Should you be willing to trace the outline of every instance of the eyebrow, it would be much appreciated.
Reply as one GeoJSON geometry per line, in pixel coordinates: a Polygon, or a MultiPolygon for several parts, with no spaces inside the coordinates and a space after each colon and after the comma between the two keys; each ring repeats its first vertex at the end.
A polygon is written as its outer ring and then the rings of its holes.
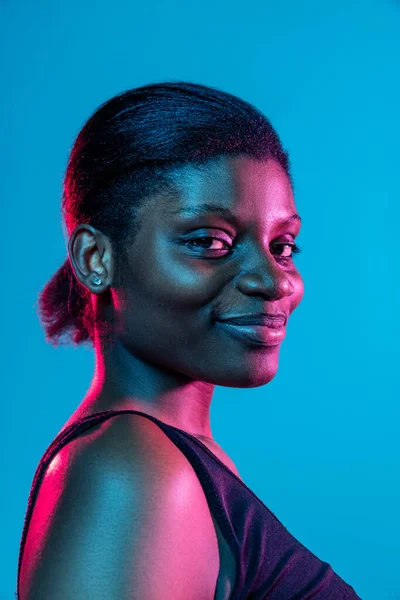
{"type": "MultiPolygon", "coordinates": [[[[212,204],[203,204],[197,207],[184,208],[180,208],[175,211],[171,211],[170,215],[189,216],[200,216],[210,214],[218,214],[224,217],[229,218],[237,222],[238,220],[236,216],[227,208],[212,204]]],[[[278,222],[281,225],[285,225],[289,224],[293,222],[302,222],[300,215],[296,213],[289,217],[278,222]]]]}

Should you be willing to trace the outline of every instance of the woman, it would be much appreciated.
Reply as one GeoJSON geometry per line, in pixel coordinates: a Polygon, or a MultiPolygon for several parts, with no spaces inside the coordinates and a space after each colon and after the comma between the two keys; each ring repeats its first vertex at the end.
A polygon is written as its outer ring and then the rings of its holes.
{"type": "Polygon", "coordinates": [[[234,464],[212,437],[209,413],[214,386],[259,387],[273,380],[288,319],[303,297],[303,282],[293,260],[300,223],[294,201],[288,156],[271,124],[255,107],[234,96],[211,87],[179,81],[146,85],[126,92],[104,103],[86,122],[73,146],[64,181],[63,212],[68,239],[68,258],[40,293],[39,306],[48,341],[56,345],[63,336],[75,344],[90,342],[95,350],[95,371],[89,391],[41,459],[31,489],[20,548],[17,595],[20,600],[87,599],[128,600],[354,599],[359,597],[333,570],[299,543],[242,481],[234,464]]]}

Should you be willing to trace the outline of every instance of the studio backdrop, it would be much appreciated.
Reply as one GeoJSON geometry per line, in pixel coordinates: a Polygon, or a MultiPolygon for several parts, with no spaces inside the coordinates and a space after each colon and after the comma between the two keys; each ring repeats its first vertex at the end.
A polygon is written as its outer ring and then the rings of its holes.
{"type": "Polygon", "coordinates": [[[366,600],[400,600],[399,563],[400,509],[399,386],[399,267],[400,7],[396,1],[340,0],[334,3],[256,0],[247,3],[224,0],[145,2],[126,1],[14,2],[3,0],[0,7],[1,55],[1,176],[2,348],[2,526],[0,600],[12,599],[16,588],[18,553],[29,490],[40,457],[86,394],[95,363],[91,348],[48,345],[37,315],[37,295],[68,255],[61,219],[61,187],[69,153],[79,129],[98,106],[119,92],[152,82],[182,80],[209,85],[234,94],[255,105],[268,117],[290,155],[296,206],[303,220],[297,241],[303,250],[295,259],[304,282],[304,299],[292,316],[280,351],[278,372],[268,385],[247,389],[216,387],[211,408],[212,434],[236,465],[244,481],[303,544],[325,561],[366,600]]]}

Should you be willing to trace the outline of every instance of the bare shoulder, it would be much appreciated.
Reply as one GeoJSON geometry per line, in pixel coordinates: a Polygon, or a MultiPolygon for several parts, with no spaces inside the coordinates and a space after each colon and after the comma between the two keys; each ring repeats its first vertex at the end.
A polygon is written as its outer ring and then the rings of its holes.
{"type": "Polygon", "coordinates": [[[21,600],[46,600],[56,597],[62,588],[64,600],[75,598],[87,589],[86,597],[128,600],[134,599],[151,600],[162,597],[166,599],[213,599],[219,570],[218,539],[204,492],[192,467],[187,459],[156,424],[140,415],[126,414],[113,417],[64,446],[51,462],[42,481],[32,514],[22,563],[20,580],[21,600]]]}

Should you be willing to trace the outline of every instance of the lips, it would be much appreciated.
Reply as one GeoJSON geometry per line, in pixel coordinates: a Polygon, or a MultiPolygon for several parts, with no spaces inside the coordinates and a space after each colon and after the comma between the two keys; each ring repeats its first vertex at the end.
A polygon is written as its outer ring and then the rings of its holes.
{"type": "Polygon", "coordinates": [[[286,321],[286,317],[283,315],[245,315],[223,319],[217,319],[224,323],[233,324],[231,325],[248,326],[254,325],[257,326],[264,326],[269,328],[276,329],[281,327],[285,325],[286,321]]]}

